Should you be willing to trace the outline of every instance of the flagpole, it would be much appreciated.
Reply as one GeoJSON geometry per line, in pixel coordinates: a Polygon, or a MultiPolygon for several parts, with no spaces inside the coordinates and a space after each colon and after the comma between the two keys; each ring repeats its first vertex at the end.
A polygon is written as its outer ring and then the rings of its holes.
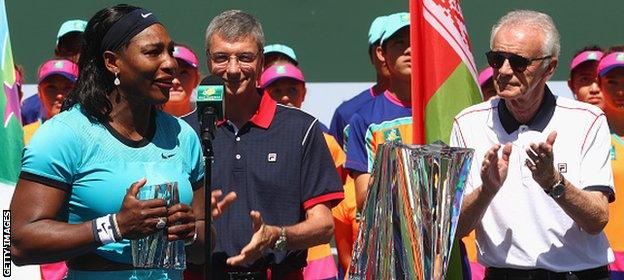
{"type": "Polygon", "coordinates": [[[424,23],[423,12],[423,0],[410,0],[409,4],[410,18],[410,28],[411,68],[411,91],[412,111],[413,125],[412,123],[413,139],[414,144],[425,144],[425,115],[424,92],[425,88],[423,83],[418,81],[424,81],[425,77],[424,65],[424,48],[420,48],[417,44],[422,44],[424,36],[422,32],[424,23]]]}

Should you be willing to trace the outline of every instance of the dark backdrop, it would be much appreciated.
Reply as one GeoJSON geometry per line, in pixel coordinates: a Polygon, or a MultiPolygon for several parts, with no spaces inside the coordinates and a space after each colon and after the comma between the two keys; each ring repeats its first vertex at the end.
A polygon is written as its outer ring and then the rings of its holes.
{"type": "MultiPolygon", "coordinates": [[[[204,31],[211,18],[225,9],[242,9],[256,15],[263,24],[267,43],[282,42],[294,48],[300,60],[308,82],[354,82],[374,80],[367,54],[367,32],[370,23],[376,16],[401,11],[408,11],[408,1],[380,0],[229,0],[177,0],[171,1],[153,0],[149,1],[128,1],[128,3],[148,8],[164,23],[174,40],[189,44],[199,53],[203,72],[206,73],[205,57],[203,49],[204,31]]],[[[509,10],[523,8],[544,11],[553,17],[562,35],[562,52],[560,58],[561,63],[554,80],[566,80],[569,62],[573,53],[586,44],[597,43],[604,46],[624,43],[624,22],[620,14],[624,9],[624,1],[616,0],[582,1],[556,0],[469,0],[462,4],[465,19],[470,34],[478,69],[485,65],[483,53],[489,49],[489,30],[497,19],[509,10]]],[[[99,9],[119,2],[109,1],[60,0],[56,1],[25,0],[6,0],[10,32],[15,61],[25,66],[27,83],[36,83],[36,71],[41,62],[52,56],[57,31],[62,21],[73,18],[81,18],[87,20],[99,9]]]]}

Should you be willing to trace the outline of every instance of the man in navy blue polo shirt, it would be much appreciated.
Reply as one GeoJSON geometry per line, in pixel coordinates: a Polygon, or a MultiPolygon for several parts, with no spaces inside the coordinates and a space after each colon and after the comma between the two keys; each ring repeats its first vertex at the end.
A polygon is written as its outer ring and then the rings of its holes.
{"type": "Polygon", "coordinates": [[[262,69],[264,36],[260,24],[249,14],[239,11],[226,11],[214,18],[206,30],[206,50],[210,72],[225,79],[226,121],[218,124],[214,142],[215,157],[212,174],[212,187],[237,193],[237,199],[215,224],[218,238],[213,254],[213,279],[302,279],[302,269],[306,264],[306,248],[328,242],[333,234],[333,223],[330,209],[343,198],[342,187],[320,129],[317,119],[295,108],[279,105],[267,95],[263,95],[255,88],[262,69]]]}

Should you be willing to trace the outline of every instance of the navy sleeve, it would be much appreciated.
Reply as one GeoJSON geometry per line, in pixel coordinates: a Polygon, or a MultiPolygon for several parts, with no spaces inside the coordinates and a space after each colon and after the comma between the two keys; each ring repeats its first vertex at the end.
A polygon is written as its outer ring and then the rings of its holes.
{"type": "Polygon", "coordinates": [[[325,141],[317,121],[315,120],[308,129],[302,143],[301,181],[303,200],[303,208],[307,209],[320,203],[331,202],[335,205],[344,198],[343,190],[339,176],[336,170],[325,141]]]}
{"type": "Polygon", "coordinates": [[[345,164],[345,168],[364,173],[368,173],[369,158],[368,153],[369,149],[367,149],[366,134],[368,128],[365,121],[361,115],[356,113],[354,114],[349,123],[349,138],[345,146],[346,146],[347,160],[345,164]]]}
{"type": "Polygon", "coordinates": [[[343,138],[343,130],[346,124],[347,124],[345,120],[343,118],[340,112],[341,112],[341,106],[339,106],[334,113],[330,125],[329,134],[331,134],[337,140],[341,147],[342,146],[344,145],[343,138]]]}

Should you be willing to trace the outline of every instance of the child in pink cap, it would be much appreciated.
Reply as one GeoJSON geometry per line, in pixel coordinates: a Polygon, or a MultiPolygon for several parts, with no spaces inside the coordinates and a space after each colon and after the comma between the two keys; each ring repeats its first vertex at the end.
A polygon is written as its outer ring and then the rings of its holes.
{"type": "Polygon", "coordinates": [[[24,126],[24,138],[25,144],[29,142],[30,138],[36,129],[40,126],[43,121],[53,117],[59,113],[64,99],[73,88],[78,76],[78,66],[71,61],[64,59],[51,59],[43,63],[40,67],[38,73],[38,96],[46,114],[42,120],[31,123],[24,126]]]}
{"type": "Polygon", "coordinates": [[[601,89],[604,91],[606,104],[605,109],[605,113],[609,114],[609,111],[616,111],[620,114],[620,118],[624,118],[621,114],[624,110],[624,46],[617,47],[614,47],[609,50],[601,60],[598,66],[599,81],[601,89]]]}
{"type": "Polygon", "coordinates": [[[198,67],[199,62],[196,54],[187,46],[180,44],[175,44],[173,55],[175,57],[178,63],[178,68],[174,80],[172,81],[173,85],[169,92],[169,100],[163,105],[163,111],[178,117],[183,117],[192,113],[194,109],[190,101],[192,95],[194,90],[200,82],[200,75],[198,67]]]}
{"type": "Polygon", "coordinates": [[[604,110],[604,100],[603,95],[598,84],[597,66],[603,55],[603,50],[598,46],[589,46],[580,50],[575,54],[570,66],[570,76],[568,80],[568,85],[577,100],[595,105],[604,110]]]}
{"type": "Polygon", "coordinates": [[[282,104],[298,108],[300,108],[305,98],[306,92],[304,75],[295,65],[284,63],[286,64],[278,64],[271,66],[264,71],[261,76],[260,84],[273,99],[282,104]]]}

